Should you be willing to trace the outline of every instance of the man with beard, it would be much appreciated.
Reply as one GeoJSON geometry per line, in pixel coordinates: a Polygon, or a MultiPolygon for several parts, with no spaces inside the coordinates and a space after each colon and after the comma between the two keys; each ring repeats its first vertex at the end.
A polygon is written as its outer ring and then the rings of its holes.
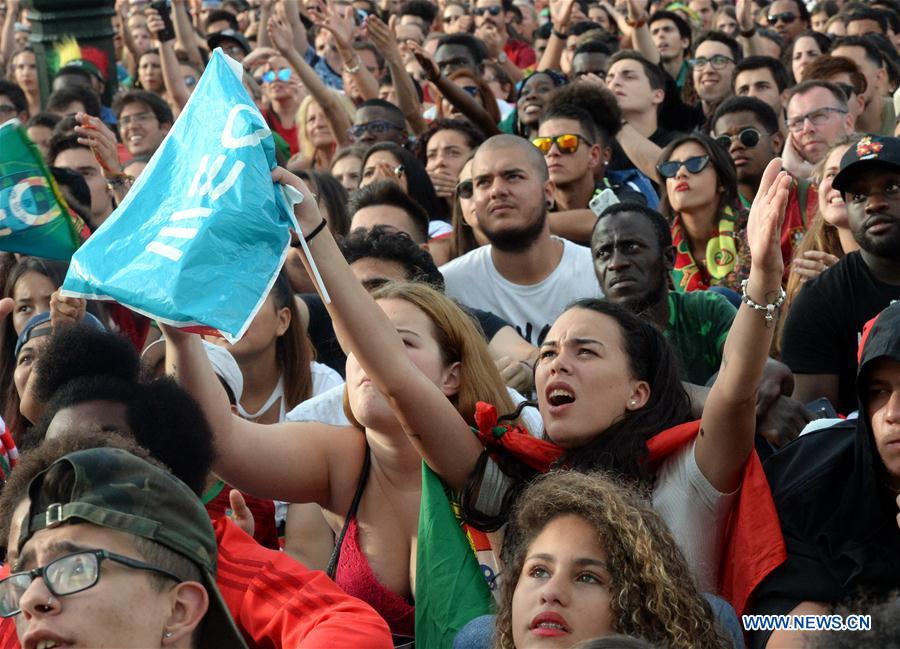
{"type": "Polygon", "coordinates": [[[475,208],[479,226],[490,242],[440,267],[446,283],[446,293],[466,306],[492,312],[513,325],[530,344],[540,344],[552,323],[574,299],[600,296],[597,285],[590,276],[590,250],[566,240],[551,236],[547,217],[548,205],[553,202],[554,188],[543,157],[539,150],[524,139],[510,135],[498,135],[487,140],[478,150],[473,160],[472,171],[475,208]]]}
{"type": "Polygon", "coordinates": [[[619,203],[603,212],[595,225],[591,242],[595,274],[606,299],[655,324],[664,334],[680,357],[683,380],[698,385],[704,385],[719,368],[725,341],[737,311],[721,294],[707,291],[681,293],[668,290],[668,276],[674,266],[675,254],[669,225],[661,214],[644,206],[631,203],[619,203]]]}
{"type": "MultiPolygon", "coordinates": [[[[695,413],[700,413],[710,390],[705,387],[720,368],[726,339],[737,312],[734,306],[722,295],[709,291],[677,292],[668,290],[669,274],[674,265],[675,254],[668,222],[661,214],[641,204],[621,203],[609,208],[601,214],[595,226],[591,242],[595,273],[601,289],[608,300],[655,325],[662,332],[679,357],[683,384],[691,399],[695,413]]],[[[782,364],[770,358],[765,367],[757,403],[758,450],[768,453],[772,450],[761,438],[778,448],[796,437],[811,417],[802,405],[790,398],[790,371],[782,364]]]]}
{"type": "Polygon", "coordinates": [[[793,303],[785,324],[783,342],[783,360],[795,373],[795,398],[805,402],[821,397],[827,397],[841,413],[848,413],[856,408],[854,386],[857,370],[857,348],[864,324],[893,301],[900,299],[900,138],[867,136],[843,155],[840,171],[833,181],[833,187],[841,192],[846,202],[850,229],[860,248],[806,284],[793,303]]]}

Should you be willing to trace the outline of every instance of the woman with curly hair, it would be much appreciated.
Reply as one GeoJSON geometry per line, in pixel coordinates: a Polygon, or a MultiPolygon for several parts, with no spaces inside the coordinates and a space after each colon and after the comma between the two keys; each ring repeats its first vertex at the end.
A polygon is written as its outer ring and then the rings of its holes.
{"type": "Polygon", "coordinates": [[[556,635],[558,646],[571,646],[578,642],[615,633],[639,637],[672,649],[712,649],[728,646],[715,628],[711,609],[699,592],[688,566],[661,517],[639,497],[602,474],[586,474],[570,471],[550,473],[536,480],[523,493],[513,514],[504,545],[503,555],[507,573],[518,577],[504,580],[496,625],[494,649],[521,649],[556,635]]]}

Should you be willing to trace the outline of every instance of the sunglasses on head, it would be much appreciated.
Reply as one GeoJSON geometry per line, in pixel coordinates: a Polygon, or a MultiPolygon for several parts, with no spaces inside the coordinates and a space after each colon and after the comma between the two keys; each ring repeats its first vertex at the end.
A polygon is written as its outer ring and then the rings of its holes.
{"type": "Polygon", "coordinates": [[[750,127],[746,127],[735,135],[724,134],[716,137],[715,141],[721,145],[725,150],[729,150],[735,136],[744,148],[754,148],[759,142],[761,138],[761,133],[756,128],[750,127]]]}
{"type": "Polygon", "coordinates": [[[852,84],[842,83],[835,83],[836,86],[841,89],[847,99],[848,99],[853,95],[858,93],[855,88],[852,84]]]}
{"type": "Polygon", "coordinates": [[[798,16],[791,12],[784,12],[772,15],[768,15],[767,18],[769,24],[774,24],[780,21],[785,24],[791,24],[796,20],[798,16]]]}
{"type": "Polygon", "coordinates": [[[671,160],[657,164],[657,170],[663,178],[671,178],[675,177],[681,167],[684,166],[690,174],[699,174],[708,164],[710,159],[708,155],[702,155],[698,156],[693,156],[684,160],[671,160]]]}
{"type": "Polygon", "coordinates": [[[493,16],[499,16],[502,11],[502,5],[493,5],[489,7],[485,7],[477,8],[473,9],[473,13],[478,16],[482,16],[488,13],[493,16]]]}
{"type": "MultiPolygon", "coordinates": [[[[282,68],[277,71],[277,79],[283,82],[289,81],[292,75],[292,70],[289,68],[282,68]]],[[[276,79],[276,72],[272,70],[269,70],[262,75],[262,82],[266,84],[273,83],[276,79]]]]}
{"type": "Polygon", "coordinates": [[[473,180],[465,180],[457,184],[456,191],[458,197],[462,199],[471,199],[474,191],[473,184],[473,180]]]}
{"type": "Polygon", "coordinates": [[[555,142],[560,152],[566,154],[571,154],[577,151],[582,140],[590,146],[593,144],[579,134],[562,134],[557,136],[553,136],[537,137],[532,140],[532,144],[537,148],[545,155],[549,154],[555,142]]]}

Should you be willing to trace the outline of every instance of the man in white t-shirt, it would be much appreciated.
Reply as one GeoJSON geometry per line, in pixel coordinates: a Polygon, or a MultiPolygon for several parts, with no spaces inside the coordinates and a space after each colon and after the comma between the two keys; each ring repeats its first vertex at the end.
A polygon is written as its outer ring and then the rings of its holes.
{"type": "Polygon", "coordinates": [[[479,226],[490,242],[440,267],[445,279],[447,294],[467,306],[492,312],[511,323],[523,338],[538,345],[554,321],[571,301],[581,298],[602,296],[592,274],[592,259],[590,249],[551,235],[547,218],[548,204],[552,202],[554,189],[542,154],[528,140],[512,135],[498,135],[487,140],[478,150],[473,160],[472,173],[476,214],[479,226]]]}

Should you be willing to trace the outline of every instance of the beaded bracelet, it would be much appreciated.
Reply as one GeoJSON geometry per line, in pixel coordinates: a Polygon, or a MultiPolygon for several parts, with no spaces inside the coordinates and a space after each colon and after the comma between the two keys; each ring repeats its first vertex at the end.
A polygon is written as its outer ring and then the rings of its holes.
{"type": "Polygon", "coordinates": [[[765,318],[767,323],[773,322],[775,317],[775,311],[782,306],[786,298],[786,291],[781,287],[779,287],[779,295],[774,304],[761,305],[754,302],[747,292],[749,281],[745,279],[741,283],[742,292],[741,301],[752,309],[765,312],[765,318]]]}

